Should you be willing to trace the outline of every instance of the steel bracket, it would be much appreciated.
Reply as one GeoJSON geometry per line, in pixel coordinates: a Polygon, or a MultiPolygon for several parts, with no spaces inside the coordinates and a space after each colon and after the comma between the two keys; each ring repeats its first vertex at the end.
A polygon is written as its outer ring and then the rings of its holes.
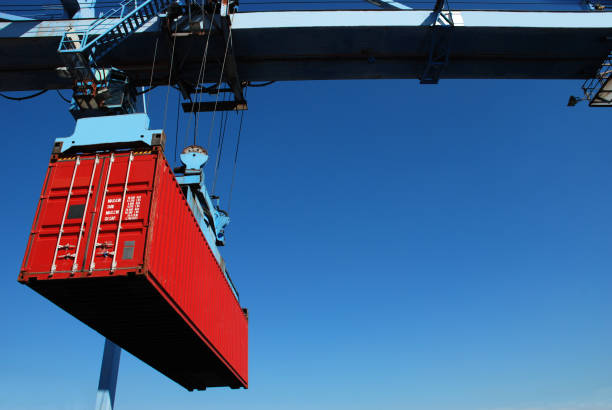
{"type": "Polygon", "coordinates": [[[236,9],[236,4],[228,0],[221,0],[213,9],[217,13],[207,18],[203,15],[201,21],[205,21],[204,28],[211,26],[210,19],[212,19],[216,41],[222,45],[223,49],[227,48],[225,60],[219,70],[219,82],[207,87],[203,82],[199,84],[187,85],[178,81],[180,91],[185,99],[189,99],[189,102],[183,102],[183,108],[184,112],[232,111],[247,110],[247,105],[243,90],[247,84],[239,79],[237,63],[234,52],[231,29],[233,14],[236,9]],[[217,95],[215,101],[202,101],[202,95],[191,99],[191,94],[202,94],[204,93],[217,95]],[[220,101],[218,93],[233,93],[233,101],[220,101]],[[227,83],[227,87],[223,87],[223,83],[227,83]]]}
{"type": "Polygon", "coordinates": [[[448,64],[451,50],[451,43],[453,31],[455,24],[452,12],[446,0],[437,0],[431,16],[432,21],[430,26],[431,32],[431,40],[427,63],[420,81],[421,84],[437,84],[442,72],[448,64]]]}
{"type": "Polygon", "coordinates": [[[120,148],[145,148],[155,146],[159,146],[163,149],[166,137],[162,130],[149,130],[150,118],[145,114],[139,113],[135,114],[118,115],[101,117],[88,117],[77,120],[75,130],[71,136],[63,138],[56,138],[52,152],[56,154],[63,153],[89,152],[103,149],[120,148]]]}

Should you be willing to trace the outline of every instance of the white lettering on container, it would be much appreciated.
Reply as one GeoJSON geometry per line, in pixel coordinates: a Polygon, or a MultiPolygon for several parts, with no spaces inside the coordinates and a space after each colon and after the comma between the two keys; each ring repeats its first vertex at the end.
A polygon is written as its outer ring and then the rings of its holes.
{"type": "MultiPolygon", "coordinates": [[[[124,207],[123,220],[134,220],[139,219],[143,194],[134,194],[130,195],[127,195],[125,200],[124,207]]],[[[109,222],[116,221],[120,212],[121,206],[121,197],[117,198],[108,198],[104,209],[103,220],[105,222],[109,222]]]]}
{"type": "Polygon", "coordinates": [[[142,195],[129,195],[126,199],[125,207],[124,212],[124,220],[134,220],[138,219],[140,212],[142,195]]]}

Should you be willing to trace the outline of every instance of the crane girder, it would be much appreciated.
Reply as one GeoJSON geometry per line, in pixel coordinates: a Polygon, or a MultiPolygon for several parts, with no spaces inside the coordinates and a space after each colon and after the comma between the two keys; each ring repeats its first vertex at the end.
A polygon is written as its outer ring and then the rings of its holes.
{"type": "MultiPolygon", "coordinates": [[[[264,12],[238,13],[232,17],[232,41],[236,75],[242,82],[347,79],[420,79],[426,69],[430,56],[434,23],[440,13],[417,10],[369,11],[264,12]]],[[[453,10],[452,51],[448,63],[440,74],[441,79],[495,78],[500,79],[587,79],[595,74],[612,47],[612,14],[607,12],[539,12],[461,11],[453,10]]],[[[72,83],[56,74],[56,68],[63,65],[56,49],[61,37],[68,28],[91,24],[91,20],[77,20],[0,22],[0,91],[72,88],[72,83]]],[[[135,86],[148,86],[153,72],[153,85],[168,84],[172,39],[160,29],[160,18],[154,19],[101,59],[101,63],[127,71],[135,86]],[[159,44],[153,68],[156,38],[159,44]]],[[[176,36],[175,59],[181,66],[174,67],[172,81],[196,84],[201,64],[206,36],[201,33],[184,32],[176,36]]],[[[211,36],[204,82],[214,83],[218,80],[225,49],[225,34],[218,30],[211,36]]]]}

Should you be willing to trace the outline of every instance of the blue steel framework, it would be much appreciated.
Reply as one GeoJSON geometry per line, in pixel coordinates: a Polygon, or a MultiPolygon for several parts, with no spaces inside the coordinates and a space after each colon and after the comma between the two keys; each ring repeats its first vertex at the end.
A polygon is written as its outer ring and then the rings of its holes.
{"type": "Polygon", "coordinates": [[[437,0],[432,15],[431,34],[431,38],[428,61],[423,74],[420,79],[420,84],[438,84],[440,75],[448,63],[450,57],[451,49],[452,32],[454,28],[454,22],[451,9],[446,0],[437,0]]]}
{"type": "MultiPolygon", "coordinates": [[[[236,72],[241,82],[343,79],[418,79],[422,77],[429,58],[434,12],[418,10],[371,10],[367,11],[267,12],[237,13],[231,16],[232,42],[229,52],[235,57],[236,72]]],[[[439,78],[552,79],[590,79],[609,53],[612,30],[612,12],[553,12],[471,11],[452,9],[452,53],[439,78]]],[[[138,30],[101,60],[104,66],[113,66],[126,72],[134,86],[168,85],[173,44],[178,63],[173,66],[171,82],[175,84],[183,83],[196,88],[206,39],[197,26],[190,28],[188,19],[180,26],[173,25],[170,36],[166,17],[160,16],[138,30]]],[[[0,21],[0,44],[4,58],[0,60],[0,91],[54,89],[72,89],[73,81],[57,76],[57,68],[64,64],[56,51],[61,36],[71,27],[82,29],[93,23],[93,18],[74,21],[0,21]]],[[[222,24],[217,14],[210,40],[207,65],[202,83],[214,84],[218,81],[227,39],[219,28],[222,24]]]]}
{"type": "Polygon", "coordinates": [[[97,62],[170,5],[171,0],[123,0],[118,7],[109,11],[84,29],[71,28],[63,34],[58,50],[66,66],[62,73],[74,81],[72,106],[70,110],[75,118],[103,115],[132,113],[136,111],[136,92],[126,73],[113,67],[100,67],[97,62]],[[114,20],[109,24],[110,19],[114,20]]]}

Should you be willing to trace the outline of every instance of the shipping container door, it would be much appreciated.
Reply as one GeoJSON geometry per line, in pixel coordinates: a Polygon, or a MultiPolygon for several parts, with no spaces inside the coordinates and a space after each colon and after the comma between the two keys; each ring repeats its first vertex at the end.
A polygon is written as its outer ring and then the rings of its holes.
{"type": "Polygon", "coordinates": [[[138,271],[142,267],[152,189],[156,156],[149,153],[136,153],[111,154],[105,177],[101,189],[100,211],[97,216],[92,234],[94,248],[90,249],[91,254],[89,270],[93,276],[106,275],[109,271],[121,274],[138,271]]]}
{"type": "Polygon", "coordinates": [[[83,269],[87,245],[87,237],[90,229],[95,207],[95,185],[102,175],[101,159],[97,156],[90,157],[75,157],[50,163],[24,261],[23,270],[33,273],[67,274],[71,275],[83,269]]]}

